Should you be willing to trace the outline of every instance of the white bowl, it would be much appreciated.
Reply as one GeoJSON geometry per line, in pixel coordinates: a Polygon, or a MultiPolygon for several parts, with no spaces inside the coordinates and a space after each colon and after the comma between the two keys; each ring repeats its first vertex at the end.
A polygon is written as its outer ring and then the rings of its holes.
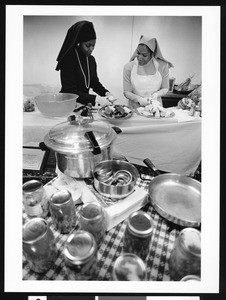
{"type": "Polygon", "coordinates": [[[60,117],[69,116],[71,112],[72,113],[76,106],[76,100],[78,97],[78,95],[69,93],[45,93],[47,94],[42,94],[35,97],[34,99],[37,107],[42,114],[46,116],[53,117],[60,117]]]}

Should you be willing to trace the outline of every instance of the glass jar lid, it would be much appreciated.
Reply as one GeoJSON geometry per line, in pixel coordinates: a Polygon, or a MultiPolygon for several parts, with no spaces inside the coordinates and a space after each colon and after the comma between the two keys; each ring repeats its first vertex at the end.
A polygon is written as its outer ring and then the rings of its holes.
{"type": "Polygon", "coordinates": [[[141,211],[136,211],[138,212],[134,212],[129,216],[128,223],[128,228],[132,231],[134,235],[142,237],[146,237],[150,235],[152,233],[153,229],[153,221],[149,214],[146,213],[141,211]]]}
{"type": "Polygon", "coordinates": [[[48,227],[47,221],[45,219],[36,217],[38,218],[34,218],[26,222],[23,226],[23,243],[27,244],[31,244],[39,240],[46,234],[48,227]]]}
{"type": "Polygon", "coordinates": [[[61,189],[63,190],[59,190],[52,194],[52,196],[50,198],[50,204],[54,205],[59,207],[66,204],[71,201],[72,201],[71,191],[70,193],[70,191],[66,189],[61,189]]]}
{"type": "Polygon", "coordinates": [[[95,140],[101,149],[107,146],[115,139],[117,135],[114,129],[107,123],[102,121],[84,122],[79,122],[75,119],[58,124],[51,128],[51,129],[44,139],[46,146],[55,151],[64,154],[74,154],[83,152],[92,151],[93,148],[92,139],[90,139],[90,134],[91,132],[95,140]]]}
{"type": "Polygon", "coordinates": [[[113,267],[113,272],[112,276],[114,281],[145,281],[147,277],[146,267],[145,264],[141,258],[134,254],[130,253],[125,253],[121,255],[116,259],[116,260],[113,267]]]}
{"type": "Polygon", "coordinates": [[[79,212],[81,217],[83,217],[83,219],[91,221],[96,221],[102,218],[103,214],[103,210],[101,204],[93,201],[94,202],[90,202],[84,203],[79,212]]]}
{"type": "Polygon", "coordinates": [[[30,180],[26,182],[25,182],[22,187],[23,193],[32,193],[38,190],[43,187],[43,185],[40,181],[36,180],[30,180]]]}
{"type": "Polygon", "coordinates": [[[68,238],[65,244],[64,253],[65,258],[68,264],[73,265],[78,265],[82,263],[82,262],[86,262],[92,256],[96,253],[96,243],[94,238],[92,234],[86,231],[82,230],[78,230],[78,231],[72,233],[68,238]]]}
{"type": "Polygon", "coordinates": [[[201,234],[199,230],[192,228],[184,228],[180,233],[180,237],[181,237],[184,248],[190,252],[192,254],[196,256],[200,256],[201,254],[201,234]]]}

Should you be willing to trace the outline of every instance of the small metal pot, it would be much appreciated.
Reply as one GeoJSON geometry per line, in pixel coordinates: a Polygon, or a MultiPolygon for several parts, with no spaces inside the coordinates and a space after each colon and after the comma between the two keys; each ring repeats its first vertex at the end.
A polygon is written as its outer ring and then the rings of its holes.
{"type": "Polygon", "coordinates": [[[98,192],[104,196],[114,199],[121,199],[126,197],[132,193],[135,188],[136,182],[139,176],[139,174],[135,166],[127,162],[119,160],[107,160],[103,161],[97,165],[94,170],[94,186],[98,192]]]}
{"type": "Polygon", "coordinates": [[[93,172],[96,165],[101,161],[111,159],[113,150],[113,143],[117,136],[121,131],[118,127],[111,127],[108,123],[101,121],[91,121],[88,119],[82,118],[81,116],[77,117],[73,115],[68,118],[68,121],[58,124],[51,129],[44,139],[44,144],[55,152],[58,169],[63,173],[71,177],[78,178],[88,178],[93,177],[93,172]]]}

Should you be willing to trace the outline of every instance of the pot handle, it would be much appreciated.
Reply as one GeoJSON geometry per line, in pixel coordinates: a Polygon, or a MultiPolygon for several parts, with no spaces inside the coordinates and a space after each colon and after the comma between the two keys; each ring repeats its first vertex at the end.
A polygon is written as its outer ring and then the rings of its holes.
{"type": "Polygon", "coordinates": [[[115,130],[114,131],[118,134],[122,132],[122,130],[118,127],[114,126],[111,128],[115,130]]]}
{"type": "Polygon", "coordinates": [[[89,140],[92,145],[93,149],[92,153],[95,155],[100,154],[101,152],[101,150],[95,137],[93,132],[91,131],[87,131],[89,132],[85,132],[85,134],[84,134],[87,139],[89,140]]]}
{"type": "Polygon", "coordinates": [[[39,148],[43,151],[49,150],[49,149],[45,144],[44,142],[40,142],[39,144],[39,148]]]}
{"type": "Polygon", "coordinates": [[[84,109],[86,106],[84,105],[82,106],[81,106],[77,108],[74,109],[73,112],[77,112],[84,109]]]}
{"type": "Polygon", "coordinates": [[[159,170],[157,169],[149,158],[144,159],[143,161],[156,175],[160,175],[161,174],[159,170]]]}

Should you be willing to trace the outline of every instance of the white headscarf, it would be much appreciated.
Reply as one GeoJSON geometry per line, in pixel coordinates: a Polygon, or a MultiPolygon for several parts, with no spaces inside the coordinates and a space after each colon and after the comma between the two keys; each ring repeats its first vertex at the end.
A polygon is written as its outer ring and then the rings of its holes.
{"type": "Polygon", "coordinates": [[[141,44],[145,44],[153,53],[155,58],[161,59],[169,64],[169,68],[174,67],[172,63],[166,60],[163,56],[160,50],[160,48],[156,38],[149,38],[142,35],[140,38],[139,43],[135,51],[130,59],[130,61],[133,61],[137,55],[137,49],[140,43],[141,44]]]}

